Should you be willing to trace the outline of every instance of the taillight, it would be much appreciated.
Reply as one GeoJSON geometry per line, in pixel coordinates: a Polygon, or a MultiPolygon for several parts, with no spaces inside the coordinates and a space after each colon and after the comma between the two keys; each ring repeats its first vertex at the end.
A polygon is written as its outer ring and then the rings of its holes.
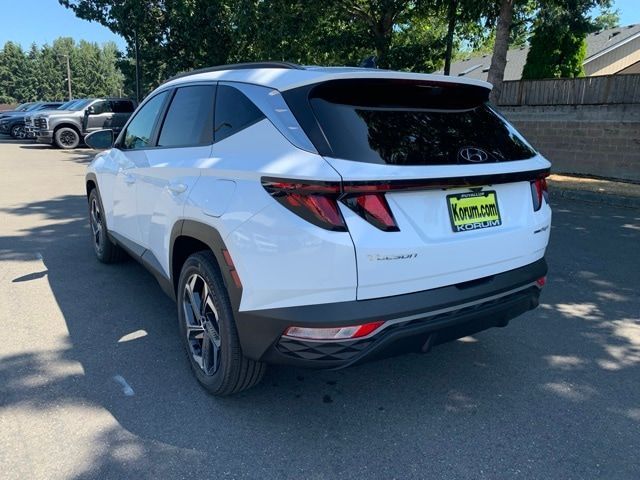
{"type": "Polygon", "coordinates": [[[268,178],[263,178],[262,184],[269,194],[284,206],[304,219],[319,227],[334,231],[346,231],[347,228],[338,205],[339,200],[361,217],[374,226],[384,231],[400,231],[385,196],[385,192],[391,187],[387,184],[365,185],[349,185],[343,186],[337,182],[308,182],[268,178]]]}
{"type": "Polygon", "coordinates": [[[542,177],[531,182],[531,189],[533,204],[534,211],[538,211],[542,207],[543,199],[548,203],[548,188],[546,178],[542,177]]]}
{"type": "Polygon", "coordinates": [[[347,231],[346,225],[338,207],[337,200],[341,193],[340,183],[308,183],[289,181],[270,180],[264,179],[262,184],[266,191],[280,203],[294,213],[313,224],[322,228],[334,231],[347,231]]]}
{"type": "Polygon", "coordinates": [[[315,340],[344,340],[362,338],[374,332],[384,324],[383,320],[360,325],[343,327],[323,328],[303,327],[291,326],[285,331],[284,335],[297,338],[315,340]]]}
{"type": "MultiPolygon", "coordinates": [[[[384,231],[400,231],[387,201],[384,191],[377,192],[359,191],[357,187],[345,187],[345,196],[342,200],[342,202],[361,217],[378,228],[384,231]]],[[[386,190],[385,186],[380,186],[379,190],[386,190]]]]}

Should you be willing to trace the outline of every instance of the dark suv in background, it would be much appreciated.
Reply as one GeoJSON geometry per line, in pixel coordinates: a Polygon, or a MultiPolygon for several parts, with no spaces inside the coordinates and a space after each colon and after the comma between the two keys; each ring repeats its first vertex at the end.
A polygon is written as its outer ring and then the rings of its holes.
{"type": "Polygon", "coordinates": [[[61,106],[64,102],[35,102],[23,111],[4,112],[0,117],[0,133],[10,135],[14,138],[24,138],[25,134],[25,120],[26,116],[36,112],[44,110],[55,109],[61,106]]]}
{"type": "Polygon", "coordinates": [[[51,144],[59,148],[70,149],[78,147],[86,135],[92,132],[103,129],[111,129],[117,134],[123,127],[137,106],[134,100],[123,98],[91,98],[79,100],[76,104],[69,105],[65,111],[57,110],[44,112],[33,117],[33,124],[34,132],[37,142],[51,144]]]}

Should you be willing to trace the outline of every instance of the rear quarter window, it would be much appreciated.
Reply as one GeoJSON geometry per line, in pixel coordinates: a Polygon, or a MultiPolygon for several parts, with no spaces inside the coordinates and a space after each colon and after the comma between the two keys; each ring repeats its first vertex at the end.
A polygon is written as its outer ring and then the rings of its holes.
{"type": "Polygon", "coordinates": [[[215,110],[215,141],[218,142],[252,125],[265,118],[263,113],[253,102],[237,89],[226,85],[219,85],[217,91],[215,110]]]}

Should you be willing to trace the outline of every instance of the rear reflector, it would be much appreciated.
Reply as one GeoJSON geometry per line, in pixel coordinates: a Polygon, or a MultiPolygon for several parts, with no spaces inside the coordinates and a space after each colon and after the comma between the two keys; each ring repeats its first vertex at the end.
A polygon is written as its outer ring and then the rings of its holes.
{"type": "Polygon", "coordinates": [[[224,260],[228,268],[231,277],[237,289],[242,289],[242,284],[240,278],[236,270],[231,256],[227,249],[223,249],[222,252],[224,260]]]}
{"type": "Polygon", "coordinates": [[[361,325],[353,326],[330,328],[291,327],[286,330],[284,335],[290,337],[314,340],[342,340],[362,338],[372,333],[384,324],[382,320],[361,325]]]}
{"type": "Polygon", "coordinates": [[[539,288],[540,288],[544,287],[546,283],[546,276],[542,277],[535,281],[539,288]]]}

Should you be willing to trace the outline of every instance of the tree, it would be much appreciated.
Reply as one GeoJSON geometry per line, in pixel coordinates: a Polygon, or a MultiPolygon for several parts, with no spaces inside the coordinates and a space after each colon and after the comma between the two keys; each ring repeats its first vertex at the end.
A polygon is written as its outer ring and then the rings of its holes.
{"type": "MultiPolygon", "coordinates": [[[[245,61],[285,60],[305,64],[357,65],[366,57],[375,55],[379,66],[384,68],[411,69],[431,71],[440,64],[443,52],[443,23],[430,8],[433,2],[428,0],[326,0],[319,2],[304,0],[127,0],[116,2],[109,0],[58,0],[82,18],[99,22],[124,37],[127,42],[129,57],[133,56],[134,40],[137,35],[142,66],[143,91],[147,92],[168,77],[176,73],[200,67],[245,61]]],[[[130,61],[123,60],[120,65],[129,81],[133,69],[130,61]]]]}
{"type": "Polygon", "coordinates": [[[25,80],[27,72],[27,60],[24,52],[20,46],[14,43],[9,41],[4,46],[0,55],[0,96],[18,101],[23,101],[22,94],[23,96],[22,86],[25,80]]]}
{"type": "MultiPolygon", "coordinates": [[[[479,27],[482,31],[482,20],[491,17],[492,2],[479,2],[475,0],[438,0],[435,5],[436,11],[446,17],[446,21],[447,27],[445,39],[444,74],[449,75],[454,50],[455,36],[457,30],[468,28],[479,27]]],[[[475,34],[483,35],[476,29],[475,34]]]]}
{"type": "Polygon", "coordinates": [[[491,101],[497,102],[501,94],[505,68],[506,68],[507,53],[509,46],[510,29],[512,24],[513,14],[514,0],[501,0],[500,12],[497,23],[496,36],[491,64],[488,74],[488,81],[494,85],[490,97],[491,101]]]}
{"type": "Polygon", "coordinates": [[[610,7],[610,0],[546,0],[536,19],[526,63],[523,72],[523,79],[558,78],[572,78],[584,75],[583,63],[586,53],[586,35],[598,29],[598,25],[589,16],[590,10],[597,6],[605,9],[610,7]]]}
{"type": "Polygon", "coordinates": [[[617,9],[613,10],[610,8],[604,8],[597,17],[595,17],[593,21],[594,25],[597,30],[601,30],[615,28],[619,27],[620,23],[620,11],[617,9]]]}
{"type": "Polygon", "coordinates": [[[75,98],[84,97],[118,95],[123,91],[123,76],[117,66],[118,52],[114,43],[107,43],[101,47],[94,43],[82,41],[77,44],[70,38],[60,38],[55,40],[51,46],[45,44],[40,48],[33,44],[28,52],[24,52],[21,47],[11,42],[6,43],[0,53],[0,97],[5,101],[12,102],[16,101],[55,100],[62,100],[67,98],[66,63],[64,56],[68,55],[71,63],[73,93],[75,98]]]}

